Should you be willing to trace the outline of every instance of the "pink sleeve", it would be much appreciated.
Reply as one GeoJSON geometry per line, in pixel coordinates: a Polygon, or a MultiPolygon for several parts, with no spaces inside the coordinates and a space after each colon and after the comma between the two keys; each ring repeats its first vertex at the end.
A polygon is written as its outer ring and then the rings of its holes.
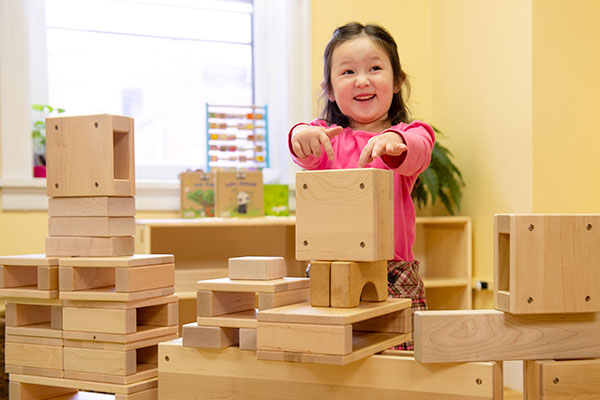
{"type": "Polygon", "coordinates": [[[309,125],[322,127],[327,128],[329,127],[325,121],[317,119],[310,122],[310,124],[306,123],[299,123],[294,125],[290,130],[288,134],[288,145],[289,151],[293,161],[298,165],[303,168],[311,170],[314,169],[318,169],[321,164],[327,160],[327,156],[325,152],[322,152],[320,157],[310,156],[306,158],[302,159],[298,158],[294,152],[292,146],[292,132],[297,126],[302,125],[309,125]]]}
{"type": "Polygon", "coordinates": [[[398,166],[394,168],[394,172],[407,176],[417,175],[424,171],[428,166],[430,162],[432,150],[435,142],[435,135],[433,129],[427,123],[416,120],[407,125],[402,123],[387,130],[388,131],[393,131],[401,135],[407,147],[407,151],[403,154],[398,166]]]}

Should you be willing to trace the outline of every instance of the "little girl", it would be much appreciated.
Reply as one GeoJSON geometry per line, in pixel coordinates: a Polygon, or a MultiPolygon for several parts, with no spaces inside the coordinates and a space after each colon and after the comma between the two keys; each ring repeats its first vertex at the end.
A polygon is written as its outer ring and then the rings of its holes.
{"type": "MultiPolygon", "coordinates": [[[[416,179],[428,166],[435,139],[433,129],[428,125],[419,121],[409,122],[408,110],[403,99],[402,87],[408,84],[406,75],[401,67],[395,41],[384,28],[374,25],[364,25],[354,22],[337,28],[324,52],[324,78],[322,95],[326,103],[320,119],[295,125],[290,131],[288,139],[291,155],[295,163],[308,170],[356,168],[363,167],[389,169],[394,172],[394,260],[388,261],[388,292],[393,297],[412,298],[412,311],[426,309],[424,286],[418,271],[419,263],[413,259],[412,248],[415,237],[415,213],[411,192],[416,179]]],[[[403,350],[413,350],[413,341],[397,347],[403,350]]]]}

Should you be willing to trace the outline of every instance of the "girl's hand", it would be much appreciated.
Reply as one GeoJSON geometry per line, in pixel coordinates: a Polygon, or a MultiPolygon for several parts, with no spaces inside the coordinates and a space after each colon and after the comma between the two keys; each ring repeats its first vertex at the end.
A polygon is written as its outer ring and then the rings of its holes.
{"type": "Polygon", "coordinates": [[[331,139],[343,131],[343,128],[338,126],[329,128],[301,125],[294,130],[292,138],[292,148],[297,157],[302,159],[313,155],[316,157],[321,157],[321,148],[323,147],[330,161],[334,159],[334,155],[331,143],[331,139]]]}
{"type": "Polygon", "coordinates": [[[407,148],[401,136],[394,132],[388,132],[375,136],[371,138],[363,149],[359,158],[358,168],[361,168],[375,159],[383,155],[398,156],[407,150],[407,148]]]}

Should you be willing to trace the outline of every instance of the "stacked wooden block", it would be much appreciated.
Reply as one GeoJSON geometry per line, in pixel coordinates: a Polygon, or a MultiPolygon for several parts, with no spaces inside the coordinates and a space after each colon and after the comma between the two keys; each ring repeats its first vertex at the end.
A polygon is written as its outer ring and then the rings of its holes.
{"type": "Polygon", "coordinates": [[[495,274],[494,289],[496,310],[417,312],[415,316],[415,357],[422,362],[488,361],[493,360],[525,360],[524,385],[527,399],[582,399],[600,398],[599,364],[600,352],[600,248],[600,215],[537,215],[495,215],[495,274]]]}
{"type": "Polygon", "coordinates": [[[158,343],[176,338],[178,330],[177,298],[174,294],[174,257],[170,255],[134,255],[135,199],[133,119],[109,114],[77,117],[50,118],[46,122],[49,211],[49,236],[46,240],[46,255],[5,257],[0,260],[2,266],[2,295],[8,298],[7,314],[10,318],[6,361],[10,368],[10,399],[47,399],[84,390],[112,393],[116,400],[152,400],[157,398],[158,373],[157,369],[158,343]]]}
{"type": "Polygon", "coordinates": [[[284,277],[286,268],[283,257],[249,257],[230,258],[228,264],[228,278],[198,281],[197,304],[197,322],[183,325],[183,345],[192,347],[221,348],[239,344],[241,350],[256,350],[257,332],[257,310],[264,310],[285,305],[307,301],[309,297],[309,278],[300,278],[284,277]]]}

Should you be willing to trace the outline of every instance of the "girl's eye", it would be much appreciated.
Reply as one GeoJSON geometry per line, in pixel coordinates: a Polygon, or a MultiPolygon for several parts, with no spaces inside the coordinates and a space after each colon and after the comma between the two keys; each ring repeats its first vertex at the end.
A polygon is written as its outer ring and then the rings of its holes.
{"type": "Polygon", "coordinates": [[[371,68],[371,70],[376,71],[380,70],[382,69],[378,66],[375,66],[371,68]]]}
{"type": "Polygon", "coordinates": [[[351,70],[346,70],[341,74],[343,75],[347,75],[355,73],[351,70]]]}

